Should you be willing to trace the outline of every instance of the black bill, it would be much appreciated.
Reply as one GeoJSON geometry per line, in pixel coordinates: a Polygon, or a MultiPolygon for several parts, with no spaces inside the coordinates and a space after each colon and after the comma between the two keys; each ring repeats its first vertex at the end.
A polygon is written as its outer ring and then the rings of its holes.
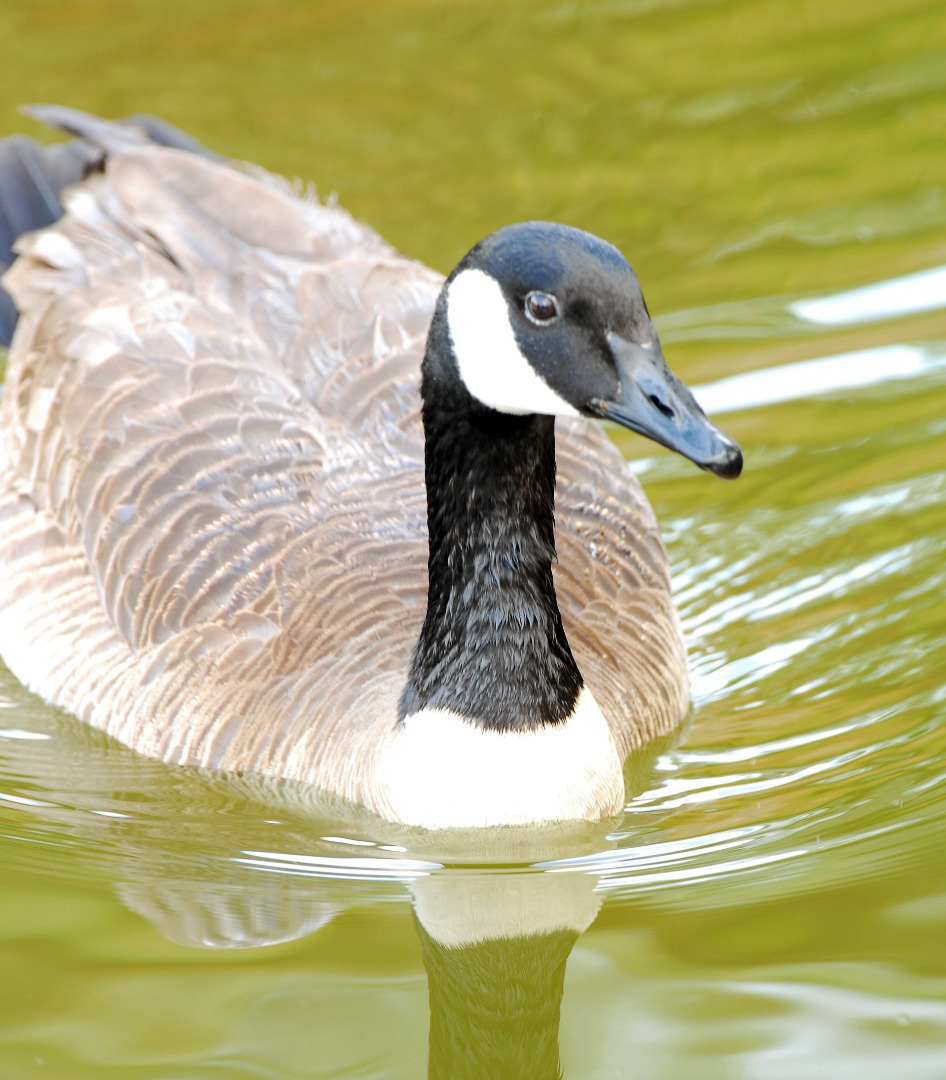
{"type": "Polygon", "coordinates": [[[655,336],[647,345],[636,345],[611,332],[608,339],[617,367],[621,385],[614,400],[594,399],[589,404],[594,415],[620,424],[684,456],[702,468],[724,478],[731,479],[740,476],[743,461],[740,447],[708,419],[686,385],[668,369],[655,336]]]}

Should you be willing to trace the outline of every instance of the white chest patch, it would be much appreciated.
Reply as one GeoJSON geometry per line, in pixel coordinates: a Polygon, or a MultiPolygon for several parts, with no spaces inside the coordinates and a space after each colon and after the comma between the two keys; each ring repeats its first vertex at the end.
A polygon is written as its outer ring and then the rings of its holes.
{"type": "Polygon", "coordinates": [[[547,384],[535,370],[520,350],[510,320],[506,299],[498,283],[482,270],[463,270],[451,283],[447,295],[447,322],[461,377],[470,393],[485,405],[502,412],[521,415],[536,413],[549,415],[578,416],[578,411],[547,384]]]}
{"type": "Polygon", "coordinates": [[[448,710],[426,709],[405,718],[384,758],[378,778],[380,791],[373,808],[383,815],[405,823],[429,828],[478,827],[580,819],[595,820],[618,813],[623,805],[624,789],[621,764],[606,722],[590,692],[585,687],[570,718],[560,724],[529,731],[487,731],[448,710]]]}

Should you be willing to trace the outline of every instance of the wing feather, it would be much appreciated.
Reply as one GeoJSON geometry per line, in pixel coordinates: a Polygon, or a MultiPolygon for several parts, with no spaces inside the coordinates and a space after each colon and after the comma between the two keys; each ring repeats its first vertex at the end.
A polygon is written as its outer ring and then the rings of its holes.
{"type": "MultiPolygon", "coordinates": [[[[372,748],[389,728],[426,602],[426,537],[422,439],[418,407],[419,361],[441,278],[396,252],[342,210],[300,198],[276,180],[175,149],[132,146],[65,196],[67,215],[51,229],[19,240],[20,257],[5,281],[22,312],[10,362],[1,436],[0,544],[5,570],[0,586],[0,650],[25,684],[130,745],[166,760],[271,773],[319,783],[361,799],[372,748]]],[[[610,719],[622,752],[677,723],[686,707],[685,658],[670,595],[666,556],[649,504],[605,435],[588,423],[566,422],[559,437],[557,588],[569,638],[587,681],[610,719]]]]}

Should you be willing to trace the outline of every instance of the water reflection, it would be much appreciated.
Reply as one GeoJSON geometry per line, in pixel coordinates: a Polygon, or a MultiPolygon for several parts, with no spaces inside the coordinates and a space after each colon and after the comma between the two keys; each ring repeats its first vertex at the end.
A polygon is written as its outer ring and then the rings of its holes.
{"type": "MultiPolygon", "coordinates": [[[[416,863],[400,870],[416,874],[409,886],[428,984],[430,1018],[428,1075],[432,1078],[495,1078],[555,1080],[561,1075],[558,1040],[566,961],[578,937],[593,922],[602,901],[593,875],[425,869],[416,863]]],[[[341,905],[327,898],[324,884],[313,876],[298,878],[284,872],[248,876],[237,862],[223,862],[211,872],[194,866],[186,879],[176,867],[163,876],[150,851],[147,861],[130,862],[128,867],[148,865],[138,879],[116,883],[116,893],[128,908],[149,921],[161,934],[180,945],[208,949],[255,948],[289,941],[318,932],[340,913],[341,905]]],[[[376,860],[361,870],[383,873],[376,860]]],[[[357,859],[349,872],[358,875],[357,859]]]]}
{"type": "Polygon", "coordinates": [[[480,872],[470,875],[444,875],[415,880],[412,887],[429,989],[430,1015],[430,1078],[465,1078],[500,1077],[557,1080],[561,1075],[558,1039],[566,962],[576,940],[595,918],[600,904],[592,875],[500,875],[480,872]]]}
{"type": "MultiPolygon", "coordinates": [[[[768,296],[663,314],[655,320],[663,342],[753,339],[786,338],[823,332],[825,328],[853,327],[940,310],[946,306],[946,267],[938,266],[916,273],[877,282],[854,289],[818,296],[768,296]]],[[[773,368],[764,368],[753,373],[762,381],[773,368]]],[[[907,376],[920,370],[915,361],[904,369],[907,376]]],[[[863,352],[884,354],[885,349],[876,347],[863,352]]],[[[896,348],[912,348],[899,343],[896,348]]],[[[824,358],[803,363],[823,362],[824,358]]]]}
{"type": "Polygon", "coordinates": [[[429,983],[430,1023],[428,1075],[433,1080],[480,1080],[484,1077],[537,1080],[558,1080],[562,1075],[559,1046],[559,1029],[566,961],[579,934],[567,930],[530,938],[488,940],[457,948],[445,947],[420,926],[419,930],[424,948],[424,961],[429,983]]]}
{"type": "MultiPolygon", "coordinates": [[[[52,710],[37,710],[35,730],[7,728],[0,773],[0,800],[31,814],[53,844],[85,848],[81,877],[104,879],[123,905],[176,945],[205,950],[248,950],[284,944],[325,931],[339,917],[370,903],[383,923],[383,907],[411,905],[429,990],[429,1076],[440,1078],[559,1078],[558,1036],[566,961],[579,935],[594,921],[601,903],[594,872],[544,873],[535,863],[609,847],[606,826],[571,826],[432,834],[382,822],[357,807],[334,804],[324,817],[308,802],[303,813],[290,788],[276,791],[242,780],[171,768],[139,757],[52,710]]],[[[29,818],[20,817],[18,856],[36,871],[29,818]]]]}
{"type": "Polygon", "coordinates": [[[946,222],[946,192],[939,184],[911,189],[905,194],[863,201],[827,201],[810,210],[782,216],[740,229],[726,238],[704,257],[707,264],[712,264],[757,249],[790,241],[803,246],[818,247],[857,244],[865,245],[878,241],[892,241],[900,238],[921,235],[943,227],[946,222]]]}

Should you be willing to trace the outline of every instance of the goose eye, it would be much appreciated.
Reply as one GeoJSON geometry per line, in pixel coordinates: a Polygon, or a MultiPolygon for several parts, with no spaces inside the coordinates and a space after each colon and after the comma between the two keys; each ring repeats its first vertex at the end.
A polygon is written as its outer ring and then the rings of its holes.
{"type": "Polygon", "coordinates": [[[557,300],[552,294],[535,291],[528,294],[525,300],[525,312],[531,321],[538,324],[545,324],[556,318],[559,313],[557,300]]]}

